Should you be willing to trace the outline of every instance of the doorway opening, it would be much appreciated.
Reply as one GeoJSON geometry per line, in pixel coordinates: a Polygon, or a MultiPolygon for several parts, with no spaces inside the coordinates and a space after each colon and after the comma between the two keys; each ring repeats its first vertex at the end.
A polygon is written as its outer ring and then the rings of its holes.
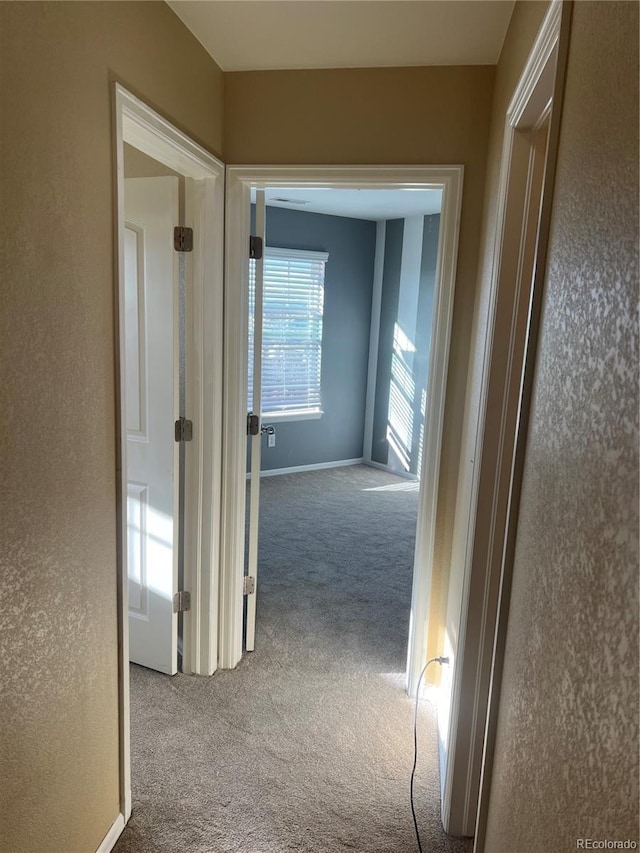
{"type": "MultiPolygon", "coordinates": [[[[319,654],[343,658],[351,653],[353,666],[375,667],[398,686],[404,683],[424,429],[442,197],[441,189],[335,189],[269,187],[251,194],[251,234],[264,219],[263,258],[249,260],[248,352],[248,410],[260,412],[261,433],[249,439],[247,472],[250,477],[247,525],[247,579],[252,589],[260,587],[260,610],[265,628],[257,641],[287,644],[310,643],[319,654]],[[270,629],[277,607],[286,612],[279,638],[270,629]],[[257,318],[256,293],[263,307],[257,318]]],[[[256,595],[249,594],[245,614],[245,649],[255,649],[256,595]]]]}
{"type": "Polygon", "coordinates": [[[129,661],[172,675],[178,671],[211,674],[217,666],[215,618],[210,600],[217,594],[218,556],[211,527],[219,521],[222,383],[221,349],[223,206],[222,164],[117,83],[114,87],[115,218],[117,286],[114,299],[117,322],[117,469],[120,749],[120,792],[122,821],[127,822],[131,808],[129,708],[129,661]]]}
{"type": "MultiPolygon", "coordinates": [[[[220,663],[223,668],[233,668],[241,659],[243,647],[243,587],[247,583],[248,612],[255,607],[255,590],[251,591],[252,581],[245,582],[243,569],[246,480],[246,447],[241,435],[246,432],[249,307],[249,270],[247,251],[251,227],[251,190],[257,190],[256,200],[263,199],[265,188],[276,188],[283,193],[293,189],[310,190],[350,189],[355,190],[436,190],[442,198],[435,279],[432,330],[426,400],[422,471],[412,588],[406,685],[411,695],[415,693],[426,650],[426,611],[429,594],[431,566],[435,539],[435,513],[454,284],[463,168],[459,167],[318,167],[230,167],[227,171],[226,330],[225,362],[228,380],[225,390],[225,434],[228,438],[224,462],[223,488],[225,520],[223,524],[222,563],[226,577],[221,589],[220,632],[220,663]]],[[[256,292],[263,287],[263,261],[256,263],[256,292]]],[[[260,466],[253,464],[252,496],[256,494],[260,466]]],[[[260,457],[259,424],[252,448],[260,457]]],[[[265,228],[260,213],[260,203],[256,215],[257,231],[265,228]]],[[[254,320],[263,316],[257,311],[254,320]]]]}

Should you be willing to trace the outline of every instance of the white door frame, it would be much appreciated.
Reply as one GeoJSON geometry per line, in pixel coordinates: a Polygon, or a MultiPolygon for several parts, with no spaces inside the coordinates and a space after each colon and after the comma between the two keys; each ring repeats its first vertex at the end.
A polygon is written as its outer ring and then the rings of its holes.
{"type": "Polygon", "coordinates": [[[185,255],[187,296],[186,339],[186,389],[187,415],[193,422],[193,441],[185,445],[185,521],[184,588],[191,593],[191,609],[183,615],[183,671],[210,676],[217,667],[217,614],[219,551],[215,537],[220,521],[222,374],[222,335],[224,216],[224,165],[119,84],[113,84],[115,187],[115,267],[117,274],[115,295],[116,339],[117,522],[119,673],[120,772],[120,807],[125,823],[131,814],[129,707],[129,657],[128,612],[125,371],[124,300],[124,145],[125,141],[185,177],[185,207],[183,223],[194,228],[194,252],[185,255]]]}
{"type": "Polygon", "coordinates": [[[552,0],[506,112],[498,198],[497,221],[488,308],[489,319],[485,344],[478,419],[475,429],[474,464],[469,502],[463,511],[467,539],[459,630],[452,675],[451,705],[441,709],[448,719],[440,721],[447,743],[442,788],[442,817],[445,830],[454,835],[474,836],[488,711],[488,701],[506,530],[505,526],[510,508],[514,445],[522,425],[517,422],[522,404],[522,374],[524,358],[531,341],[531,299],[537,281],[543,271],[548,223],[540,213],[550,202],[555,151],[553,137],[559,123],[559,112],[551,107],[560,101],[556,90],[562,3],[552,0]],[[532,147],[533,134],[552,115],[540,201],[536,210],[529,210],[535,170],[541,169],[532,147]],[[489,507],[488,540],[486,551],[479,555],[474,548],[477,510],[482,480],[482,504],[489,507]],[[503,316],[509,316],[508,344],[505,364],[494,356],[494,325],[499,305],[503,316]],[[499,425],[495,435],[485,435],[490,387],[493,413],[498,413],[499,425]],[[535,236],[536,243],[531,247],[530,216],[540,217],[535,236]],[[495,449],[495,458],[482,469],[483,451],[495,449]]]}
{"type": "MultiPolygon", "coordinates": [[[[572,2],[552,1],[523,74],[523,80],[539,65],[549,44],[555,56],[555,73],[548,83],[551,95],[548,149],[541,207],[534,273],[530,296],[527,334],[525,338],[521,372],[519,378],[515,444],[510,461],[510,484],[501,555],[497,611],[492,638],[491,670],[482,756],[482,766],[475,832],[474,853],[484,853],[501,690],[503,666],[516,542],[520,499],[524,472],[529,423],[536,368],[539,335],[542,313],[557,157],[561,127],[562,107],[568,60],[572,12],[572,2]]],[[[536,109],[535,87],[530,85],[519,101],[515,95],[512,104],[514,122],[531,120],[530,108],[536,109]]]]}
{"type": "Polygon", "coordinates": [[[425,660],[427,639],[427,619],[434,553],[438,486],[462,195],[463,166],[229,166],[227,170],[226,215],[224,405],[223,507],[221,542],[219,666],[225,669],[236,667],[242,655],[243,579],[246,472],[247,329],[248,279],[247,255],[250,224],[250,192],[252,188],[301,187],[381,189],[421,188],[442,190],[442,200],[425,429],[425,435],[414,569],[407,671],[407,689],[413,696],[425,660]]]}

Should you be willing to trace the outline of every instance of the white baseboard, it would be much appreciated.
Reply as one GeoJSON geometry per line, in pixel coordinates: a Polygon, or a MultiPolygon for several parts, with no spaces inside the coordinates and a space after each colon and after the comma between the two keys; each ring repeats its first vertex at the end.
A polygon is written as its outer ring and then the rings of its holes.
{"type": "Polygon", "coordinates": [[[341,460],[315,464],[267,470],[261,471],[261,478],[301,472],[319,470],[363,464],[363,457],[360,458],[341,460]]]}
{"type": "Polygon", "coordinates": [[[419,476],[406,472],[397,471],[386,465],[370,460],[363,460],[362,464],[369,466],[406,479],[413,481],[419,481],[419,476]]]}
{"type": "Polygon", "coordinates": [[[97,850],[96,853],[108,853],[112,850],[125,827],[125,822],[124,817],[121,812],[116,818],[97,850]]]}

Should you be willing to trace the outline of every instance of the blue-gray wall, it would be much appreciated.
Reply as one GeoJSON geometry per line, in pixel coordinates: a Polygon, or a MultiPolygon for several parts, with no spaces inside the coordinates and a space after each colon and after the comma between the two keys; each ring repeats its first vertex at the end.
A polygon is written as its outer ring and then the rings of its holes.
{"type": "MultiPolygon", "coordinates": [[[[405,219],[386,221],[386,228],[376,382],[371,453],[372,460],[398,471],[406,471],[390,448],[387,436],[389,417],[390,390],[392,379],[394,329],[398,318],[405,219]]],[[[428,376],[433,304],[440,218],[439,214],[424,217],[423,238],[419,278],[409,284],[417,290],[414,295],[417,306],[417,315],[414,332],[409,335],[415,347],[415,352],[409,358],[409,369],[415,388],[410,404],[412,411],[412,445],[406,449],[409,459],[408,473],[419,474],[419,442],[423,424],[421,409],[422,393],[426,386],[428,376]]]]}
{"type": "Polygon", "coordinates": [[[262,446],[262,471],[267,470],[337,461],[362,457],[376,231],[376,222],[269,207],[266,214],[266,246],[329,252],[325,275],[321,393],[324,415],[318,420],[276,423],[276,447],[269,448],[265,437],[262,446]]]}

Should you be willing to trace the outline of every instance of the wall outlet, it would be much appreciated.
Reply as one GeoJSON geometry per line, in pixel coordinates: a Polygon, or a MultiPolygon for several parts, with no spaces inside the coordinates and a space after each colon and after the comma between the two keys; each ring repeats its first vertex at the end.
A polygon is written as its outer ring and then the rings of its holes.
{"type": "Polygon", "coordinates": [[[275,447],[276,441],[275,431],[274,433],[272,433],[268,434],[268,447],[271,448],[275,447]]]}

